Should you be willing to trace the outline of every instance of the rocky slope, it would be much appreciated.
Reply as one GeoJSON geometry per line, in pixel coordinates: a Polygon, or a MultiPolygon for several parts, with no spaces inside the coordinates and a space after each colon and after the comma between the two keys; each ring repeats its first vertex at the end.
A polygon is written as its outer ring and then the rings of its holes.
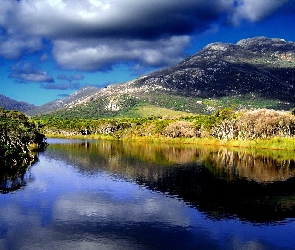
{"type": "Polygon", "coordinates": [[[255,101],[259,107],[268,108],[290,109],[295,103],[294,97],[295,91],[295,43],[279,39],[271,39],[262,37],[241,40],[236,44],[213,43],[208,45],[194,55],[181,62],[173,67],[154,72],[129,82],[114,85],[82,95],[77,98],[69,97],[60,101],[53,109],[59,109],[63,114],[73,112],[79,114],[87,112],[88,116],[111,116],[127,110],[137,105],[150,104],[163,107],[197,113],[209,113],[223,106],[233,106],[240,108],[256,107],[255,101]]]}
{"type": "Polygon", "coordinates": [[[274,95],[281,100],[288,101],[293,101],[295,78],[295,43],[286,42],[280,39],[269,39],[261,37],[257,38],[241,40],[236,44],[228,44],[218,43],[210,44],[193,56],[185,60],[179,64],[171,68],[154,73],[137,82],[137,86],[152,84],[156,84],[168,89],[173,93],[198,97],[219,97],[240,94],[256,93],[271,99],[274,95]]]}
{"type": "Polygon", "coordinates": [[[75,92],[69,96],[62,99],[59,99],[45,104],[41,106],[36,107],[33,109],[27,111],[26,114],[30,115],[34,115],[48,112],[56,110],[65,108],[70,107],[73,105],[79,105],[79,102],[89,96],[93,95],[100,90],[99,88],[95,87],[88,86],[81,89],[75,92]]]}

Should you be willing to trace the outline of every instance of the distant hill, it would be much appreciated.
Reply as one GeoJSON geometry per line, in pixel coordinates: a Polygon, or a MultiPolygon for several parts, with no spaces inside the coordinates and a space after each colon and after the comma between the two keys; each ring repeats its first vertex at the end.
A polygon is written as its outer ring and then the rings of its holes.
{"type": "Polygon", "coordinates": [[[146,105],[193,113],[211,113],[220,108],[231,107],[238,109],[245,108],[267,108],[288,110],[295,106],[295,42],[287,42],[282,39],[273,39],[262,37],[241,40],[236,44],[214,43],[208,45],[194,55],[186,59],[173,67],[153,72],[132,81],[108,86],[100,90],[92,89],[77,96],[75,94],[60,101],[60,106],[50,106],[47,111],[55,110],[53,114],[68,117],[86,117],[90,118],[122,116],[133,113],[132,110],[137,110],[137,116],[140,108],[146,105]]]}
{"type": "Polygon", "coordinates": [[[17,101],[5,96],[0,94],[0,107],[7,110],[16,110],[22,112],[26,112],[35,108],[36,106],[32,104],[30,104],[26,102],[21,101],[17,101]]]}
{"type": "Polygon", "coordinates": [[[91,95],[95,93],[100,90],[100,88],[88,86],[81,89],[75,92],[69,96],[62,99],[59,99],[45,104],[34,108],[35,109],[28,110],[27,114],[30,115],[34,115],[38,114],[45,113],[63,108],[71,108],[71,106],[74,102],[77,106],[78,103],[80,98],[85,98],[89,95],[91,95]]]}

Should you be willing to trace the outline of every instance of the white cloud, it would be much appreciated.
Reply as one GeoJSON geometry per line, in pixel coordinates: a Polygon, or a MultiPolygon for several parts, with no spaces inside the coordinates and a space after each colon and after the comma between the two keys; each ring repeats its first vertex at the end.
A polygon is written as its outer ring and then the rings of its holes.
{"type": "Polygon", "coordinates": [[[43,47],[41,39],[36,37],[31,37],[17,36],[11,35],[13,36],[5,36],[0,34],[0,57],[2,56],[7,58],[10,59],[15,59],[19,58],[22,54],[27,53],[32,53],[38,51],[43,47]]]}
{"type": "Polygon", "coordinates": [[[191,39],[187,36],[177,36],[175,37],[170,37],[167,39],[161,39],[153,41],[136,40],[120,39],[122,40],[106,39],[87,40],[79,41],[56,41],[54,44],[53,54],[59,64],[68,69],[78,69],[87,71],[91,71],[99,69],[104,70],[110,69],[113,64],[131,61],[151,66],[173,65],[183,58],[183,50],[189,43],[191,39]]]}
{"type": "Polygon", "coordinates": [[[238,0],[236,9],[234,10],[233,21],[236,23],[243,19],[250,20],[248,21],[254,22],[262,20],[276,11],[286,3],[289,1],[287,0],[238,0]]]}
{"type": "Polygon", "coordinates": [[[53,78],[44,71],[41,70],[37,68],[33,65],[29,63],[26,62],[22,63],[23,62],[13,65],[9,77],[16,79],[20,82],[22,83],[33,82],[45,83],[45,82],[49,83],[53,83],[54,82],[53,78]]]}

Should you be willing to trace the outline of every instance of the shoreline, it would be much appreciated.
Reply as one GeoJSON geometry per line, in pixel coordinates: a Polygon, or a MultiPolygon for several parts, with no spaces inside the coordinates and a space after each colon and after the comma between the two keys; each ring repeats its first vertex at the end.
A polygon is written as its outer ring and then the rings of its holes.
{"type": "Polygon", "coordinates": [[[53,138],[76,139],[103,140],[115,140],[119,141],[142,142],[156,143],[177,144],[182,144],[212,146],[234,148],[256,149],[275,150],[282,150],[295,151],[295,138],[290,137],[286,138],[282,137],[278,137],[267,139],[243,140],[233,140],[235,139],[227,140],[221,140],[214,138],[172,138],[160,136],[154,137],[156,136],[147,137],[149,136],[138,137],[138,136],[122,138],[115,138],[109,135],[96,135],[98,134],[90,135],[80,135],[66,136],[58,134],[45,134],[47,138],[53,138]]]}

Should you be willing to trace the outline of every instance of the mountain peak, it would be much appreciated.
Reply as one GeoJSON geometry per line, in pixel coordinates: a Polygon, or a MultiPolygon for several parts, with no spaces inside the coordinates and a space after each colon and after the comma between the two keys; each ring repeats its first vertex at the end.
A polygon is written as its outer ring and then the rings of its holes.
{"type": "Polygon", "coordinates": [[[205,46],[203,50],[221,51],[227,51],[228,49],[229,48],[235,45],[231,44],[218,42],[215,43],[213,43],[206,45],[208,46],[205,46]]]}
{"type": "Polygon", "coordinates": [[[277,38],[258,37],[254,37],[254,38],[243,39],[238,42],[237,45],[240,46],[245,49],[256,50],[260,49],[264,49],[273,50],[273,51],[278,50],[278,51],[282,48],[285,50],[294,50],[295,46],[293,42],[288,42],[283,39],[277,38]]]}

